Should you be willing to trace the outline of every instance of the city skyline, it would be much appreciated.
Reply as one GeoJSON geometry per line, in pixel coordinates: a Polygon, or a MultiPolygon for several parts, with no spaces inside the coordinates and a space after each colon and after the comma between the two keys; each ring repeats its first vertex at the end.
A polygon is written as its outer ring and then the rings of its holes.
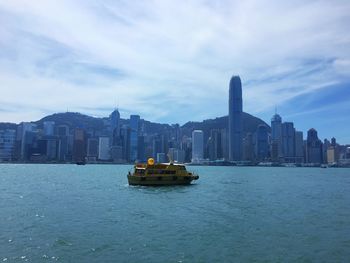
{"type": "Polygon", "coordinates": [[[268,123],[276,108],[285,121],[293,121],[296,127],[305,132],[312,127],[317,129],[320,139],[335,137],[342,144],[350,142],[349,127],[350,95],[348,91],[350,80],[350,42],[347,27],[349,23],[350,4],[345,1],[328,2],[324,1],[296,2],[289,4],[273,1],[263,4],[253,1],[238,4],[234,1],[222,1],[219,5],[197,0],[181,6],[171,1],[163,1],[131,3],[126,1],[90,3],[84,1],[36,2],[36,4],[12,1],[0,3],[0,17],[3,26],[0,31],[0,69],[1,93],[0,122],[15,122],[36,120],[55,112],[74,111],[99,117],[108,116],[114,106],[118,104],[122,117],[138,114],[151,121],[163,123],[185,123],[192,120],[199,121],[227,115],[227,80],[234,74],[241,75],[243,88],[244,111],[253,114],[268,123]]]}

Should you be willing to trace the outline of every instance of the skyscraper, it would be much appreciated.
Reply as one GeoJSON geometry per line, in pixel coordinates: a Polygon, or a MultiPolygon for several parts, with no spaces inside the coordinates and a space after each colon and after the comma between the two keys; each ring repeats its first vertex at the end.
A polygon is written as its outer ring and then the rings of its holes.
{"type": "Polygon", "coordinates": [[[242,92],[241,81],[239,76],[233,76],[230,81],[229,90],[229,159],[232,161],[237,161],[242,159],[242,129],[243,131],[242,122],[242,92]]]}
{"type": "Polygon", "coordinates": [[[306,152],[307,151],[306,157],[306,161],[309,163],[313,163],[318,164],[322,163],[322,144],[321,140],[319,140],[317,133],[318,132],[314,129],[312,127],[309,131],[308,129],[307,138],[306,152]]]}
{"type": "Polygon", "coordinates": [[[284,122],[282,125],[282,139],[283,151],[284,161],[287,162],[295,162],[295,130],[293,122],[284,122]]]}
{"type": "Polygon", "coordinates": [[[120,114],[118,110],[116,109],[111,113],[109,117],[110,125],[110,141],[111,145],[116,145],[117,143],[117,139],[119,138],[120,132],[120,114]]]}
{"type": "Polygon", "coordinates": [[[135,162],[138,158],[138,144],[139,128],[140,116],[138,115],[130,115],[130,127],[131,131],[130,136],[130,160],[131,162],[135,162]]]}
{"type": "Polygon", "coordinates": [[[266,125],[262,124],[258,126],[256,133],[256,158],[260,161],[261,161],[265,160],[268,156],[269,147],[268,140],[268,130],[266,125]]]}
{"type": "Polygon", "coordinates": [[[283,156],[282,143],[282,119],[280,115],[276,114],[272,117],[271,122],[271,144],[272,144],[274,148],[271,154],[275,160],[277,160],[281,157],[283,156]]]}
{"type": "Polygon", "coordinates": [[[194,163],[198,163],[203,160],[204,146],[204,138],[203,131],[201,130],[194,130],[192,133],[192,162],[194,163]]]}

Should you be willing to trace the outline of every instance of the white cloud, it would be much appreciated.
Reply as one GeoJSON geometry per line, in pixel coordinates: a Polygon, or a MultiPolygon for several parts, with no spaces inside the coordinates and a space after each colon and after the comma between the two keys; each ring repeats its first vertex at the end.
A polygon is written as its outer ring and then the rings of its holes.
{"type": "MultiPolygon", "coordinates": [[[[116,99],[125,111],[139,113],[144,118],[156,121],[181,122],[224,115],[227,111],[228,82],[232,74],[240,74],[244,84],[244,109],[252,113],[264,112],[297,96],[327,87],[339,81],[338,77],[349,78],[348,63],[350,56],[350,36],[347,26],[350,22],[350,3],[346,1],[316,1],[287,3],[279,1],[222,1],[213,3],[209,1],[192,1],[180,3],[176,1],[82,1],[0,1],[0,63],[1,103],[24,105],[36,112],[40,109],[59,111],[66,108],[73,109],[96,108],[97,114],[104,114],[98,108],[113,108],[116,99]]],[[[32,116],[17,112],[9,117],[16,119],[30,120],[32,116]]],[[[7,116],[2,114],[0,121],[12,121],[7,116]]]]}

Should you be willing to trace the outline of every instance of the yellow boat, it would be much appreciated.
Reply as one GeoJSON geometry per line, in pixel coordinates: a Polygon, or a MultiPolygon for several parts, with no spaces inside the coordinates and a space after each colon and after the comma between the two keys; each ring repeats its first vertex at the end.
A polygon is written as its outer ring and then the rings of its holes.
{"type": "Polygon", "coordinates": [[[135,164],[133,173],[129,172],[127,177],[129,185],[153,186],[172,185],[186,185],[190,184],[194,180],[199,179],[199,176],[187,171],[185,165],[181,164],[167,163],[154,163],[153,158],[149,158],[147,164],[135,164]]]}

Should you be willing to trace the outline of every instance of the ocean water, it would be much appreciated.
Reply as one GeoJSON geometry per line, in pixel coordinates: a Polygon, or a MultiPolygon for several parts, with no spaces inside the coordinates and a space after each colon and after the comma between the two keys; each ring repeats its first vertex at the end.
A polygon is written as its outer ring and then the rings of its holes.
{"type": "Polygon", "coordinates": [[[163,187],[142,187],[128,186],[126,175],[131,166],[115,165],[58,165],[2,164],[0,168],[0,262],[209,262],[350,262],[350,169],[238,167],[187,167],[200,175],[200,179],[189,186],[163,187]]]}

